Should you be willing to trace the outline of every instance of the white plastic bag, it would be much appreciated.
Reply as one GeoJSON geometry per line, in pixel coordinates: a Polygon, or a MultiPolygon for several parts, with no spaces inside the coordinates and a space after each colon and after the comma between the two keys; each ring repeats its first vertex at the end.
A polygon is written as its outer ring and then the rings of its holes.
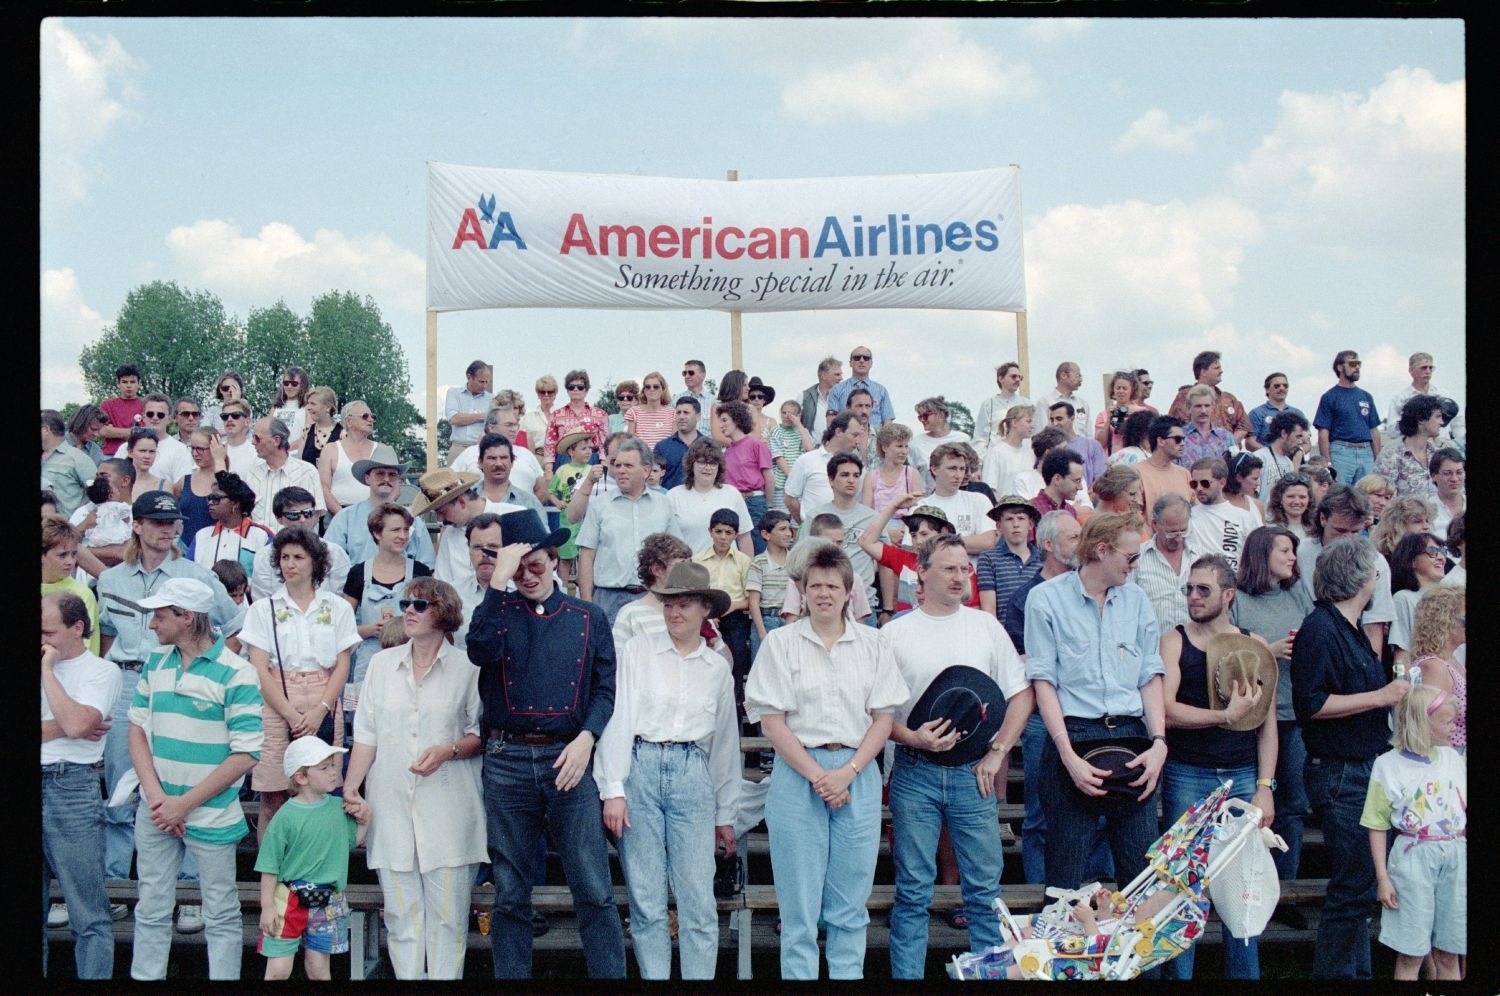
{"type": "Polygon", "coordinates": [[[1269,849],[1272,845],[1285,852],[1288,845],[1268,829],[1259,829],[1260,809],[1230,799],[1210,848],[1210,865],[1216,865],[1214,853],[1223,850],[1229,856],[1215,871],[1209,886],[1213,906],[1227,931],[1240,939],[1260,936],[1279,900],[1280,892],[1276,868],[1269,849]]]}

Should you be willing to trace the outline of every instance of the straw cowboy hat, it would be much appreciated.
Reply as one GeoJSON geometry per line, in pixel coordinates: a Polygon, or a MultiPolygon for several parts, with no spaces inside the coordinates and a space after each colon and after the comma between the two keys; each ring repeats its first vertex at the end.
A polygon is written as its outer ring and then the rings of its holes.
{"type": "Polygon", "coordinates": [[[1245,717],[1220,727],[1235,731],[1257,730],[1276,703],[1276,691],[1279,669],[1276,661],[1265,644],[1239,632],[1216,634],[1209,642],[1206,650],[1209,709],[1217,711],[1226,708],[1235,680],[1245,687],[1253,683],[1262,686],[1260,699],[1245,717]]]}
{"type": "Polygon", "coordinates": [[[434,510],[470,490],[483,476],[474,472],[455,472],[449,468],[443,467],[424,474],[417,481],[421,493],[413,500],[409,510],[413,516],[418,516],[429,510],[434,510]]]}

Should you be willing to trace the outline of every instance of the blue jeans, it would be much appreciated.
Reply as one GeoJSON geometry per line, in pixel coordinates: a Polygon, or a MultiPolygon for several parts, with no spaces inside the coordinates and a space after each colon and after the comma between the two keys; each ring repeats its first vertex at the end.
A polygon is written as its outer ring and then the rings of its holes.
{"type": "MultiPolygon", "coordinates": [[[[770,837],[772,869],[782,921],[780,965],[783,980],[817,980],[819,976],[818,923],[821,915],[827,929],[826,948],[830,979],[862,979],[869,916],[866,904],[871,892],[879,846],[881,782],[876,764],[868,765],[850,785],[850,802],[837,809],[830,809],[803,776],[778,756],[767,794],[765,817],[770,837]]],[[[808,753],[827,771],[847,766],[855,754],[854,748],[829,749],[814,746],[808,753]]]]}
{"type": "Polygon", "coordinates": [[[1288,846],[1287,851],[1272,850],[1272,857],[1277,869],[1279,880],[1297,879],[1306,818],[1311,811],[1304,783],[1304,770],[1307,756],[1299,725],[1293,720],[1285,721],[1278,719],[1279,752],[1274,796],[1275,812],[1271,829],[1285,840],[1288,846]]]}
{"type": "MultiPolygon", "coordinates": [[[[767,633],[782,627],[784,623],[780,616],[780,606],[772,609],[763,609],[761,614],[762,622],[767,633]]],[[[752,624],[751,635],[751,646],[750,651],[752,663],[757,655],[762,641],[757,631],[752,624]]]]}
{"type": "Polygon", "coordinates": [[[905,748],[896,748],[889,793],[894,828],[895,898],[890,920],[890,958],[893,979],[923,979],[928,943],[929,908],[937,873],[936,855],[941,827],[947,822],[959,870],[964,909],[969,921],[970,951],[981,952],[988,946],[1002,944],[992,902],[999,896],[1003,859],[999,834],[996,796],[981,797],[972,765],[942,766],[914,756],[905,748]]]}
{"type": "Polygon", "coordinates": [[[1024,876],[1027,883],[1042,884],[1046,881],[1045,868],[1047,821],[1041,802],[1042,754],[1048,739],[1043,718],[1034,710],[1028,718],[1021,737],[1024,780],[1023,791],[1025,809],[1022,827],[1021,843],[1024,876]]]}
{"type": "Polygon", "coordinates": [[[78,979],[110,979],[113,973],[114,947],[110,905],[104,887],[104,823],[98,776],[92,765],[62,762],[43,766],[41,779],[43,843],[42,906],[43,927],[42,972],[46,976],[48,950],[46,917],[50,901],[50,879],[58,878],[69,913],[69,926],[75,942],[75,970],[78,979]]]}
{"type": "Polygon", "coordinates": [[[624,937],[613,895],[601,805],[590,762],[580,782],[566,793],[557,790],[554,765],[564,745],[535,747],[489,739],[483,763],[483,787],[487,818],[487,842],[496,884],[490,934],[495,978],[531,978],[532,966],[531,890],[535,872],[535,845],[545,831],[560,856],[578,920],[587,969],[591,978],[623,978],[625,974],[624,937]]]}
{"type": "MultiPolygon", "coordinates": [[[[121,668],[122,687],[111,718],[111,727],[105,739],[104,765],[106,798],[113,793],[121,778],[132,769],[128,746],[129,717],[128,712],[140,679],[140,671],[121,668]]],[[[132,803],[124,806],[103,809],[106,822],[104,847],[106,879],[130,879],[131,864],[135,849],[134,838],[136,806],[132,803]]]]}
{"type": "MultiPolygon", "coordinates": [[[[1225,781],[1233,779],[1232,797],[1249,803],[1254,795],[1257,770],[1255,766],[1231,769],[1210,768],[1169,760],[1164,765],[1160,779],[1163,809],[1162,825],[1170,826],[1191,806],[1218,788],[1225,781]]],[[[1226,979],[1254,980],[1259,979],[1258,946],[1255,937],[1245,941],[1235,937],[1225,929],[1223,938],[1226,979]]],[[[1187,980],[1193,978],[1194,947],[1190,948],[1161,966],[1161,978],[1187,980]]]]}
{"type": "Polygon", "coordinates": [[[1311,807],[1320,818],[1331,871],[1315,944],[1313,976],[1317,978],[1372,978],[1369,921],[1376,908],[1376,881],[1367,831],[1360,823],[1373,761],[1347,761],[1309,756],[1305,770],[1305,784],[1311,807]]]}
{"type": "MultiPolygon", "coordinates": [[[[1048,739],[1042,752],[1041,801],[1047,824],[1046,863],[1046,885],[1075,890],[1085,883],[1102,815],[1113,857],[1117,883],[1123,886],[1135,878],[1145,867],[1145,854],[1159,835],[1154,794],[1143,801],[1133,798],[1100,802],[1084,796],[1075,786],[1052,740],[1048,739]]],[[[1070,738],[1075,744],[1124,736],[1147,736],[1144,721],[1138,719],[1110,729],[1089,720],[1065,719],[1070,738]]]]}
{"type": "Polygon", "coordinates": [[[209,844],[188,836],[181,838],[161,831],[150,821],[148,805],[142,800],[138,807],[135,833],[138,885],[131,978],[140,981],[165,980],[172,939],[172,921],[178,873],[185,853],[194,854],[199,869],[202,916],[208,952],[209,976],[211,980],[239,980],[244,936],[236,877],[236,843],[209,844]]]}
{"type": "Polygon", "coordinates": [[[596,587],[593,589],[591,601],[602,609],[612,627],[616,617],[623,606],[642,597],[643,592],[631,592],[625,589],[596,587]]]}
{"type": "Polygon", "coordinates": [[[1358,445],[1340,441],[1331,441],[1329,445],[1329,462],[1336,472],[1338,482],[1352,487],[1359,479],[1374,472],[1374,456],[1372,446],[1367,442],[1362,445],[1358,445]]]}
{"type": "Polygon", "coordinates": [[[750,519],[748,525],[751,535],[754,553],[758,554],[764,552],[767,545],[766,541],[762,536],[758,527],[761,518],[768,509],[767,499],[764,494],[757,495],[745,494],[743,496],[750,519]]]}
{"type": "Polygon", "coordinates": [[[632,941],[642,979],[669,980],[673,950],[668,921],[668,884],[677,903],[682,979],[711,980],[716,972],[719,936],[717,906],[713,892],[715,796],[706,753],[696,744],[635,742],[625,792],[630,824],[618,843],[630,899],[632,941]]]}

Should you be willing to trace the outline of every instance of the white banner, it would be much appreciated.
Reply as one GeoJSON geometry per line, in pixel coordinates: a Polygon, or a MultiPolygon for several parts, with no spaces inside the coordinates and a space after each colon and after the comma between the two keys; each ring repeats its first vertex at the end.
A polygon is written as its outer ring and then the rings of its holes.
{"type": "Polygon", "coordinates": [[[764,311],[845,308],[914,308],[1025,311],[1019,168],[1013,167],[946,174],[737,182],[510,170],[428,163],[427,308],[438,311],[513,307],[635,308],[764,311]]]}

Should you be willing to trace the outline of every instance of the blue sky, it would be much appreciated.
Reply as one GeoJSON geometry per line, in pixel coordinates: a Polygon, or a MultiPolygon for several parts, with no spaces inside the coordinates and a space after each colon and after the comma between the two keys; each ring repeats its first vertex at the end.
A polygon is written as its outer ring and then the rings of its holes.
{"type": "MultiPolygon", "coordinates": [[[[423,406],[425,161],[545,170],[713,178],[737,168],[742,179],[961,171],[1014,163],[1022,167],[1032,395],[1050,388],[1058,361],[1080,361],[1089,400],[1101,401],[1100,375],[1117,366],[1151,367],[1163,405],[1201,348],[1224,352],[1225,386],[1257,405],[1264,375],[1277,368],[1292,376],[1291,402],[1312,412],[1338,348],[1362,351],[1366,385],[1381,405],[1405,382],[1406,355],[1420,348],[1435,354],[1438,388],[1464,399],[1466,94],[1462,23],[1456,20],[372,19],[52,19],[41,24],[41,400],[48,406],[86,400],[75,356],[114,318],[130,288],[157,278],[216,293],[238,319],[281,298],[303,313],[314,295],[335,288],[373,296],[406,349],[417,406],[423,406]]],[[[940,393],[974,407],[994,390],[993,366],[1017,353],[1010,314],[853,310],[744,316],[745,367],[788,396],[811,384],[818,358],[867,344],[906,424],[918,399],[940,393]]],[[[718,313],[522,309],[440,316],[439,391],[477,357],[496,364],[496,384],[529,390],[537,375],[586,366],[596,385],[660,369],[675,388],[683,359],[701,357],[714,377],[730,366],[728,318],[718,313]]]]}

